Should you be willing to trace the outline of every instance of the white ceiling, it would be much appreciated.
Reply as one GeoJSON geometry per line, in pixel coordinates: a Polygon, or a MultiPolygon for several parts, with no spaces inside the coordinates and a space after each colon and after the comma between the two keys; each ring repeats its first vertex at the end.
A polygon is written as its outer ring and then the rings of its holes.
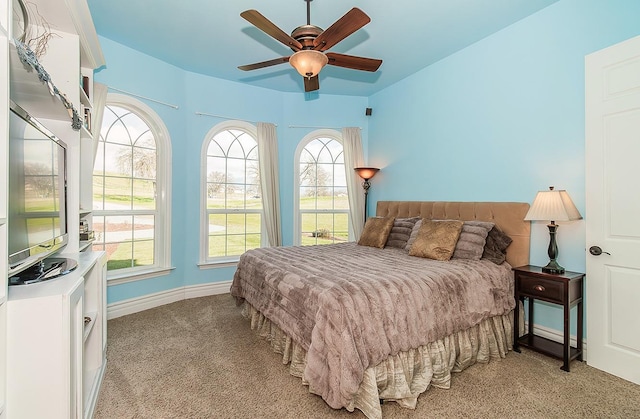
{"type": "MultiPolygon", "coordinates": [[[[299,0],[87,0],[98,35],[105,37],[191,72],[286,92],[303,92],[302,77],[287,63],[248,72],[240,71],[237,66],[291,55],[292,51],[239,16],[246,9],[255,9],[288,34],[295,28],[306,23],[306,1],[299,0]]],[[[325,29],[353,7],[361,8],[371,18],[371,22],[333,47],[330,51],[366,57],[383,59],[382,67],[374,73],[327,66],[320,73],[320,94],[333,94],[368,96],[453,53],[468,46],[557,1],[553,0],[314,0],[311,4],[311,23],[325,29]]]]}

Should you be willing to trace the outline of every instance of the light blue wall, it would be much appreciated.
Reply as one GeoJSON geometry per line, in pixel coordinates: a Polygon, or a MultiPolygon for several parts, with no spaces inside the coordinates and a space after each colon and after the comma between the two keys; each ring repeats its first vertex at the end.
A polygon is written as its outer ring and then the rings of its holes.
{"type": "MultiPolygon", "coordinates": [[[[147,102],[165,121],[173,139],[173,271],[172,275],[108,288],[109,303],[187,285],[232,279],[234,269],[201,270],[196,267],[198,256],[199,155],[204,134],[221,119],[195,116],[198,111],[254,121],[261,120],[278,124],[281,198],[284,244],[293,243],[293,157],[298,141],[313,129],[289,128],[290,124],[330,127],[361,126],[368,163],[383,169],[372,181],[369,213],[374,212],[376,200],[532,201],[537,191],[552,185],[567,190],[585,218],[584,149],[584,55],[640,34],[640,0],[563,0],[437,63],[368,98],[281,93],[197,75],[183,71],[103,38],[101,42],[109,66],[96,74],[96,80],[121,89],[179,105],[179,111],[147,102]],[[374,108],[372,117],[363,116],[366,106],[374,108]]],[[[562,224],[558,231],[559,262],[569,270],[585,271],[585,232],[584,221],[562,224]]],[[[531,264],[545,265],[547,261],[548,231],[544,223],[532,224],[531,264]]],[[[535,323],[561,330],[561,313],[556,307],[540,304],[535,323]]]]}
{"type": "Polygon", "coordinates": [[[99,38],[108,66],[95,74],[95,80],[115,88],[179,106],[175,109],[150,101],[142,100],[163,118],[171,137],[172,147],[172,265],[176,268],[170,275],[108,287],[108,304],[185,286],[231,280],[236,268],[225,268],[201,270],[197,266],[199,254],[200,154],[205,135],[216,124],[227,119],[223,118],[195,115],[200,112],[243,120],[276,123],[279,142],[280,180],[283,239],[285,245],[293,244],[293,157],[299,141],[315,128],[290,128],[290,126],[311,126],[340,128],[344,126],[361,126],[366,149],[367,118],[364,114],[368,98],[296,93],[283,93],[222,80],[187,72],[104,38],[99,38]]]}
{"type": "MultiPolygon", "coordinates": [[[[370,97],[370,105],[373,109],[369,127],[369,162],[383,170],[374,178],[370,193],[371,201],[388,200],[532,201],[537,191],[552,185],[567,190],[583,216],[588,217],[585,212],[584,97],[584,55],[640,34],[640,0],[563,0],[437,63],[370,97]]],[[[562,224],[558,230],[559,262],[569,270],[585,272],[585,225],[583,221],[562,224]]],[[[547,264],[548,230],[545,223],[532,224],[531,264],[547,264]]],[[[535,323],[562,330],[562,313],[553,306],[540,305],[535,323]]]]}

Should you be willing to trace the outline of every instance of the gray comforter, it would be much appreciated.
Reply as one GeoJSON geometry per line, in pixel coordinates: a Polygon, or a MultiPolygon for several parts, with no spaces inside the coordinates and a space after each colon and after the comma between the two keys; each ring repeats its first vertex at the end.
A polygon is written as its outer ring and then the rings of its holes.
{"type": "Polygon", "coordinates": [[[230,291],[239,304],[245,300],[262,313],[308,352],[304,378],[309,384],[311,392],[318,394],[333,408],[348,406],[361,383],[365,369],[376,365],[391,355],[420,346],[476,325],[486,318],[506,314],[515,307],[511,267],[505,263],[499,266],[489,261],[455,260],[444,262],[410,256],[403,249],[380,249],[349,243],[319,246],[265,248],[248,251],[241,257],[230,291]]]}

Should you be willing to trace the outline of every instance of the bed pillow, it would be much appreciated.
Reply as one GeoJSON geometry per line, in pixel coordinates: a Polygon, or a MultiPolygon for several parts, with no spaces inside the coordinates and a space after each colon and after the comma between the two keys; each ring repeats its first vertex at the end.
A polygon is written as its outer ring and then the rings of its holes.
{"type": "Polygon", "coordinates": [[[511,238],[503,232],[495,225],[489,232],[487,236],[486,242],[482,256],[482,259],[487,259],[498,265],[502,264],[506,259],[506,250],[512,242],[511,238]]]}
{"type": "Polygon", "coordinates": [[[394,223],[394,217],[370,217],[365,224],[364,229],[358,242],[359,245],[381,248],[384,248],[386,242],[394,223]]]}
{"type": "Polygon", "coordinates": [[[415,240],[412,245],[409,251],[409,255],[444,261],[449,260],[452,256],[463,226],[463,222],[455,220],[439,221],[435,221],[423,219],[415,240]]]}
{"type": "Polygon", "coordinates": [[[422,219],[418,219],[414,225],[412,229],[411,233],[404,248],[408,252],[415,241],[416,238],[419,230],[422,224],[422,219]]]}
{"type": "Polygon", "coordinates": [[[386,242],[385,247],[388,247],[404,249],[409,239],[414,226],[420,219],[419,217],[413,217],[411,218],[395,218],[392,228],[386,242]]]}
{"type": "Polygon", "coordinates": [[[474,221],[464,221],[460,236],[456,245],[452,258],[457,259],[463,259],[480,260],[482,256],[489,231],[493,228],[495,224],[491,222],[474,221]]]}

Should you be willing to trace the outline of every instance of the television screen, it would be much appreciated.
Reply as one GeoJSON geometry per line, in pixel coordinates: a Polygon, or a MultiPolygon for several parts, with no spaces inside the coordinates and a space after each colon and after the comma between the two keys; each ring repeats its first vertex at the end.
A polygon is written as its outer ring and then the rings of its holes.
{"type": "Polygon", "coordinates": [[[67,241],[66,208],[66,146],[16,104],[12,103],[10,112],[8,210],[8,248],[10,273],[16,273],[60,249],[67,241]]]}

